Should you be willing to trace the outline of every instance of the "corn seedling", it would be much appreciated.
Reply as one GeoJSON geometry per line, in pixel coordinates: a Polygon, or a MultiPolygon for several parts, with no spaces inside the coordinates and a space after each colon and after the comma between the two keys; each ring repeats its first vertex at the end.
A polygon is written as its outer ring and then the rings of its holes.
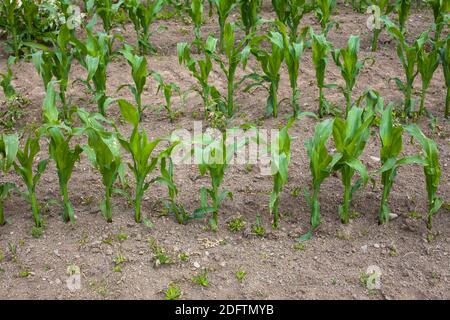
{"type": "Polygon", "coordinates": [[[118,51],[126,58],[128,63],[132,69],[132,78],[134,82],[134,86],[129,84],[123,85],[119,87],[118,91],[125,86],[127,86],[134,96],[137,105],[138,119],[139,122],[142,121],[144,109],[147,107],[142,105],[142,95],[146,82],[147,77],[149,74],[147,70],[147,60],[145,56],[141,56],[133,54],[131,46],[125,45],[123,50],[118,51]]]}
{"type": "MultiPolygon", "coordinates": [[[[15,161],[19,145],[18,136],[15,134],[8,135],[4,134],[0,134],[0,171],[6,174],[13,165],[15,161]]],[[[12,183],[1,182],[0,185],[0,226],[5,224],[4,211],[4,202],[10,193],[16,186],[12,183]]]]}
{"type": "Polygon", "coordinates": [[[351,108],[346,119],[336,118],[333,124],[333,139],[337,152],[340,156],[338,161],[333,166],[333,171],[340,171],[342,182],[344,186],[344,198],[343,203],[339,208],[339,213],[342,223],[349,223],[349,209],[353,194],[357,191],[362,184],[366,184],[369,178],[366,168],[359,158],[363,151],[370,134],[370,128],[375,117],[374,113],[369,109],[363,109],[355,106],[351,108]],[[359,173],[360,177],[352,186],[352,179],[357,170],[359,173]]]}
{"type": "Polygon", "coordinates": [[[154,46],[150,42],[150,38],[153,33],[150,29],[151,24],[157,19],[157,15],[162,9],[165,3],[165,0],[147,0],[143,1],[139,0],[126,0],[126,8],[128,12],[128,16],[133,23],[137,36],[138,40],[138,45],[142,53],[155,52],[156,50],[154,46]]]}
{"type": "Polygon", "coordinates": [[[17,0],[4,0],[0,5],[0,14],[4,20],[2,26],[6,29],[7,33],[12,37],[11,43],[12,42],[11,46],[16,58],[20,57],[19,56],[22,45],[23,45],[19,27],[19,20],[20,16],[19,12],[20,8],[20,2],[17,0]]]}
{"type": "Polygon", "coordinates": [[[81,41],[73,37],[72,41],[75,47],[74,54],[77,59],[83,68],[87,70],[88,74],[86,80],[82,82],[87,86],[89,90],[95,94],[95,100],[98,106],[98,111],[104,116],[106,113],[106,109],[112,101],[106,94],[106,87],[107,67],[114,53],[112,49],[113,43],[118,36],[111,36],[103,32],[99,32],[94,35],[93,28],[96,22],[96,17],[94,14],[94,17],[86,28],[87,38],[85,41],[81,41]]]}
{"type": "Polygon", "coordinates": [[[417,68],[422,80],[422,84],[420,100],[420,105],[419,114],[423,114],[425,111],[424,105],[427,91],[434,74],[439,65],[439,47],[432,47],[428,53],[427,50],[427,46],[428,42],[418,42],[419,49],[418,60],[417,68]]]}
{"type": "Polygon", "coordinates": [[[100,206],[102,212],[107,221],[108,222],[112,222],[112,216],[111,197],[114,190],[113,187],[119,173],[121,165],[121,159],[120,144],[115,133],[108,132],[100,122],[109,123],[104,117],[99,114],[90,114],[86,111],[82,109],[78,109],[77,112],[80,119],[84,125],[83,131],[88,135],[88,144],[83,148],[92,164],[100,173],[102,177],[102,182],[105,188],[105,197],[100,206]]]}
{"type": "MultiPolygon", "coordinates": [[[[293,108],[294,113],[294,117],[297,117],[300,111],[300,107],[298,103],[298,99],[301,93],[298,87],[298,80],[300,65],[300,61],[306,46],[305,42],[303,40],[304,34],[298,42],[294,42],[286,32],[286,26],[282,22],[278,21],[276,23],[281,34],[282,34],[285,53],[284,54],[284,59],[288,70],[291,89],[291,104],[293,108]]],[[[308,29],[304,29],[305,31],[308,29]]]]}
{"type": "Polygon", "coordinates": [[[216,8],[218,16],[218,21],[220,30],[219,41],[219,48],[222,53],[224,49],[224,36],[226,21],[231,12],[235,7],[237,4],[237,0],[212,0],[213,3],[216,8]]]}
{"type": "Polygon", "coordinates": [[[177,92],[181,96],[181,92],[179,87],[176,83],[172,82],[165,82],[161,75],[154,71],[151,73],[153,77],[157,82],[158,83],[157,94],[162,91],[164,96],[165,102],[163,106],[166,110],[168,114],[171,123],[172,122],[177,118],[178,112],[174,111],[172,107],[172,100],[171,100],[174,92],[177,92]]]}
{"type": "Polygon", "coordinates": [[[310,160],[310,169],[312,177],[312,197],[309,192],[305,192],[307,202],[311,210],[311,216],[310,221],[312,229],[307,233],[299,238],[298,241],[303,241],[307,240],[312,236],[312,232],[318,227],[321,221],[320,212],[319,194],[321,185],[326,178],[329,177],[335,164],[341,157],[339,154],[331,156],[328,151],[326,146],[334,126],[334,119],[328,119],[321,122],[316,126],[313,137],[305,142],[308,156],[310,160]]]}
{"type": "Polygon", "coordinates": [[[11,67],[15,62],[17,57],[11,56],[8,58],[7,65],[7,70],[6,74],[4,74],[0,73],[1,80],[0,82],[0,86],[2,87],[5,97],[10,101],[14,99],[17,95],[17,93],[11,82],[13,78],[13,75],[11,67]]]}
{"type": "Polygon", "coordinates": [[[318,19],[321,26],[321,31],[326,37],[333,26],[334,22],[331,21],[333,11],[336,5],[336,0],[316,0],[315,3],[315,14],[318,19]]]}
{"type": "Polygon", "coordinates": [[[244,29],[246,35],[248,35],[255,32],[259,21],[260,21],[259,14],[262,2],[261,0],[240,0],[239,3],[241,18],[244,29]]]}
{"type": "Polygon", "coordinates": [[[411,0],[396,0],[395,9],[397,13],[401,33],[405,33],[406,24],[408,17],[410,13],[411,5],[411,0]]]}
{"type": "Polygon", "coordinates": [[[323,90],[326,88],[330,88],[334,85],[325,85],[325,73],[328,62],[328,56],[330,52],[331,48],[331,44],[327,40],[324,34],[315,34],[311,28],[310,34],[312,41],[312,57],[315,70],[316,74],[317,85],[319,90],[319,108],[318,113],[319,117],[323,117],[326,114],[330,112],[330,105],[326,98],[325,98],[323,90]]]}
{"type": "Polygon", "coordinates": [[[266,114],[271,114],[276,118],[278,115],[278,101],[277,97],[280,78],[280,71],[285,54],[284,44],[282,35],[278,32],[272,31],[268,35],[261,37],[256,37],[251,48],[251,52],[260,64],[263,72],[263,76],[257,73],[248,74],[244,79],[248,78],[254,81],[253,83],[246,87],[245,92],[255,87],[264,87],[269,93],[266,105],[266,114]],[[270,51],[266,50],[261,44],[264,40],[268,41],[271,47],[270,51]],[[268,83],[269,87],[265,87],[264,83],[268,83]]]}
{"type": "Polygon", "coordinates": [[[347,48],[337,49],[333,50],[332,55],[334,61],[340,70],[343,78],[345,82],[345,87],[340,88],[344,94],[346,102],[346,109],[345,113],[346,117],[352,105],[352,97],[353,89],[356,83],[359,74],[364,65],[364,61],[358,60],[358,55],[360,48],[360,40],[359,36],[351,36],[348,41],[347,48]]]}
{"type": "Polygon", "coordinates": [[[446,86],[447,88],[445,106],[445,118],[449,118],[450,114],[450,36],[447,36],[446,41],[445,39],[444,43],[440,49],[440,53],[441,61],[442,66],[445,79],[446,86]]]}
{"type": "Polygon", "coordinates": [[[412,45],[409,45],[404,35],[397,26],[387,19],[382,19],[386,24],[387,30],[395,39],[397,43],[397,54],[401,62],[405,75],[406,80],[405,82],[397,78],[393,78],[398,88],[404,93],[405,99],[405,113],[410,116],[414,108],[414,101],[412,97],[412,93],[414,81],[419,72],[416,67],[418,63],[420,49],[428,37],[428,31],[424,32],[412,45]]]}
{"type": "Polygon", "coordinates": [[[298,27],[302,20],[304,15],[312,11],[314,7],[308,3],[307,0],[272,0],[272,5],[279,21],[289,28],[289,36],[292,42],[294,43],[298,41],[298,27]]]}
{"type": "Polygon", "coordinates": [[[226,171],[237,150],[241,148],[246,142],[244,139],[239,142],[234,142],[228,145],[226,143],[226,131],[221,136],[216,138],[211,135],[206,133],[194,138],[193,152],[199,162],[199,170],[201,175],[209,174],[211,181],[211,188],[202,187],[200,191],[201,201],[201,207],[195,210],[193,214],[194,219],[202,218],[207,214],[213,214],[209,221],[209,225],[214,232],[218,227],[218,214],[221,203],[226,197],[232,198],[232,192],[225,190],[220,190],[221,185],[226,171]],[[211,200],[211,204],[208,203],[208,194],[211,200]]]}
{"type": "Polygon", "coordinates": [[[71,140],[78,130],[67,126],[61,123],[58,119],[58,111],[56,107],[56,97],[54,87],[54,82],[50,82],[47,87],[47,92],[43,107],[43,111],[44,125],[41,129],[43,134],[47,134],[49,138],[49,153],[51,157],[55,162],[59,181],[61,195],[63,199],[63,204],[64,208],[63,215],[63,220],[66,222],[70,221],[71,223],[75,223],[74,211],[69,198],[68,189],[68,183],[70,179],[76,162],[79,161],[82,148],[77,144],[71,149],[71,140]]]}
{"type": "Polygon", "coordinates": [[[175,215],[177,222],[181,224],[185,224],[190,220],[190,216],[182,205],[177,202],[178,189],[174,181],[173,174],[173,160],[169,157],[162,157],[160,161],[160,169],[161,175],[155,179],[155,181],[162,184],[167,186],[168,190],[169,200],[166,204],[166,208],[175,215]]]}
{"type": "Polygon", "coordinates": [[[103,29],[108,35],[113,27],[114,19],[123,3],[123,0],[116,1],[110,0],[94,0],[93,2],[95,6],[95,11],[98,16],[102,19],[103,25],[103,29]]]}
{"type": "Polygon", "coordinates": [[[35,174],[33,171],[33,166],[36,156],[40,150],[40,139],[41,137],[38,131],[29,134],[23,149],[18,148],[17,155],[17,160],[14,164],[15,171],[20,175],[27,188],[28,193],[26,195],[31,204],[32,212],[35,226],[39,228],[43,226],[43,222],[36,194],[36,187],[42,175],[46,168],[48,161],[48,159],[41,160],[37,165],[35,174]]]}
{"type": "Polygon", "coordinates": [[[217,39],[209,36],[203,45],[204,59],[193,59],[190,54],[191,46],[187,43],[182,42],[177,44],[177,48],[179,63],[185,65],[200,85],[202,87],[197,90],[202,98],[205,111],[204,111],[206,119],[208,115],[208,112],[214,110],[220,99],[220,94],[217,89],[209,84],[209,76],[212,70],[212,58],[216,50],[217,43],[217,39]]]}
{"type": "Polygon", "coordinates": [[[431,231],[432,225],[432,218],[439,210],[443,203],[442,199],[436,195],[440,180],[441,172],[439,161],[438,145],[431,139],[426,137],[420,129],[416,125],[412,124],[404,127],[405,130],[415,139],[419,142],[422,147],[423,151],[424,171],[426,183],[426,187],[428,196],[428,217],[427,226],[431,231]]]}
{"type": "Polygon", "coordinates": [[[427,0],[425,1],[429,4],[432,9],[434,18],[434,22],[436,26],[435,34],[434,37],[434,41],[439,41],[442,30],[444,29],[446,17],[450,11],[450,2],[447,0],[427,0]]]}
{"type": "Polygon", "coordinates": [[[273,190],[270,197],[269,208],[270,212],[273,216],[273,221],[272,225],[274,229],[278,228],[279,222],[279,198],[284,186],[288,183],[288,169],[291,155],[290,148],[291,138],[289,135],[288,131],[296,119],[293,116],[284,127],[279,132],[274,143],[272,143],[271,154],[271,168],[273,179],[273,190]]]}
{"type": "Polygon", "coordinates": [[[368,4],[370,4],[370,9],[372,14],[373,20],[372,19],[373,27],[372,45],[371,50],[375,53],[378,49],[378,40],[381,33],[383,29],[382,23],[380,17],[383,16],[388,16],[396,7],[391,3],[391,0],[370,0],[368,4]]]}
{"type": "Polygon", "coordinates": [[[124,139],[123,137],[119,137],[119,141],[124,148],[131,155],[133,162],[128,164],[134,175],[136,182],[136,186],[134,202],[135,210],[135,221],[140,224],[141,220],[141,204],[144,193],[150,186],[151,182],[146,182],[147,175],[154,170],[158,162],[159,157],[169,156],[175,144],[164,150],[152,156],[153,151],[163,139],[157,139],[149,142],[147,134],[144,130],[139,130],[139,110],[131,104],[122,99],[118,101],[120,107],[120,111],[125,120],[133,126],[133,131],[128,140],[124,139]]]}
{"type": "Polygon", "coordinates": [[[236,28],[234,24],[228,23],[225,25],[224,32],[223,47],[227,61],[225,62],[219,55],[215,54],[213,55],[214,59],[218,62],[221,69],[225,75],[227,80],[227,93],[226,106],[228,117],[233,116],[234,110],[234,105],[235,73],[239,63],[243,63],[243,68],[245,68],[250,52],[250,46],[246,45],[249,39],[251,39],[252,35],[245,37],[235,45],[235,38],[236,28]]]}
{"type": "Polygon", "coordinates": [[[59,82],[59,95],[62,105],[62,118],[69,120],[70,118],[67,101],[66,100],[66,93],[69,81],[69,76],[72,64],[73,56],[72,50],[70,46],[71,33],[67,26],[63,24],[56,38],[52,39],[53,47],[51,48],[44,45],[33,43],[27,43],[30,47],[38,50],[32,56],[33,63],[35,67],[42,79],[44,84],[44,88],[47,90],[49,84],[53,77],[59,82]]]}
{"type": "Polygon", "coordinates": [[[202,44],[201,34],[201,30],[200,30],[203,23],[203,13],[204,9],[203,4],[203,0],[192,0],[191,5],[188,11],[190,17],[194,25],[193,32],[194,30],[195,41],[194,39],[194,44],[197,48],[199,53],[201,52],[202,44]]]}
{"type": "Polygon", "coordinates": [[[402,165],[417,163],[416,164],[426,165],[420,156],[409,156],[398,159],[398,157],[402,150],[402,139],[403,127],[399,125],[397,126],[393,124],[392,115],[392,106],[390,105],[383,110],[381,118],[380,129],[380,138],[381,142],[380,157],[382,166],[379,171],[381,174],[381,180],[383,187],[383,192],[381,202],[379,219],[380,223],[388,223],[390,216],[390,212],[388,202],[389,195],[393,185],[397,172],[398,167],[402,165]]]}

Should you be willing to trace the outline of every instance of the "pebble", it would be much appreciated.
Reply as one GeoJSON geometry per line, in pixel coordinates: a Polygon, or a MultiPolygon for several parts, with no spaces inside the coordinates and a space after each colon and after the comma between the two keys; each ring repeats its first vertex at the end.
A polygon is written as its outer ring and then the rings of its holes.
{"type": "Polygon", "coordinates": [[[377,243],[376,242],[373,246],[376,248],[380,248],[380,245],[377,243]]]}
{"type": "Polygon", "coordinates": [[[196,260],[193,264],[194,267],[198,269],[199,267],[200,269],[200,265],[196,260]]]}
{"type": "Polygon", "coordinates": [[[225,267],[226,266],[226,262],[224,261],[223,261],[218,264],[222,267],[225,267]]]}
{"type": "Polygon", "coordinates": [[[57,255],[55,256],[60,257],[60,254],[58,249],[56,249],[53,251],[54,255],[57,255]]]}
{"type": "Polygon", "coordinates": [[[56,286],[57,285],[60,285],[62,282],[58,277],[55,281],[56,286]]]}
{"type": "Polygon", "coordinates": [[[368,249],[368,246],[367,245],[363,245],[362,247],[361,245],[361,250],[363,253],[367,253],[368,249]]]}

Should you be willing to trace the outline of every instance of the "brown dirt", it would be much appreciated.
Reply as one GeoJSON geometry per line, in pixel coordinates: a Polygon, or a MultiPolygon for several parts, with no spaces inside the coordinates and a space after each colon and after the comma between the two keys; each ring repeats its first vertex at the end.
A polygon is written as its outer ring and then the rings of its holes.
{"type": "MultiPolygon", "coordinates": [[[[373,189],[369,186],[354,195],[353,210],[362,214],[345,226],[339,222],[337,210],[342,198],[342,186],[338,176],[332,176],[323,184],[321,196],[322,226],[302,250],[294,250],[295,237],[307,231],[309,224],[309,210],[302,195],[295,197],[291,192],[297,187],[303,190],[311,181],[304,141],[311,136],[316,122],[308,118],[295,123],[289,133],[294,137],[289,182],[282,195],[280,209],[283,215],[279,231],[271,231],[268,203],[272,185],[271,177],[260,175],[256,167],[249,173],[244,167],[232,166],[227,173],[223,186],[234,193],[234,199],[223,202],[218,233],[206,232],[204,221],[192,222],[185,226],[178,225],[173,217],[160,216],[162,203],[166,196],[166,189],[155,184],[147,193],[143,206],[144,213],[154,224],[154,228],[134,224],[132,217],[132,209],[121,196],[114,199],[114,223],[107,224],[97,208],[102,196],[100,176],[90,165],[84,155],[77,165],[70,184],[71,197],[77,218],[76,225],[63,224],[60,217],[61,207],[51,200],[58,199],[58,184],[54,164],[50,164],[38,188],[38,196],[45,209],[46,230],[39,240],[31,236],[32,223],[29,205],[16,193],[6,203],[5,212],[10,223],[0,229],[0,298],[76,299],[83,298],[101,299],[130,298],[161,299],[168,283],[175,282],[181,287],[184,297],[190,299],[277,299],[450,299],[450,223],[447,209],[441,209],[434,221],[434,241],[428,242],[425,221],[408,217],[412,210],[425,217],[427,200],[422,169],[411,166],[400,169],[390,198],[391,210],[400,216],[384,227],[376,223],[381,193],[380,182],[373,189]],[[383,272],[381,290],[370,291],[360,284],[360,275],[371,265],[378,265],[383,272]],[[175,264],[154,268],[152,251],[147,241],[151,236],[175,259],[175,264]],[[82,274],[82,290],[71,292],[66,288],[67,267],[72,264],[80,266],[82,274]],[[259,212],[262,216],[268,234],[263,239],[252,235],[249,229],[259,212]],[[199,270],[198,266],[209,269],[210,287],[201,288],[190,280],[199,270]],[[248,224],[244,232],[230,233],[225,222],[240,214],[248,224]],[[113,258],[120,252],[127,258],[121,273],[113,271],[113,258]],[[236,270],[244,270],[248,274],[241,284],[235,278],[236,270]],[[182,251],[189,254],[189,262],[181,262],[177,257],[182,251]],[[8,247],[11,243],[17,245],[17,256],[14,260],[8,247]],[[119,233],[126,233],[129,238],[121,242],[116,238],[119,233]],[[33,274],[22,279],[18,273],[26,270],[33,274]]],[[[350,34],[359,34],[362,39],[362,56],[375,57],[375,64],[364,69],[354,92],[356,97],[369,86],[378,91],[388,101],[401,101],[402,95],[388,79],[402,74],[393,44],[385,33],[379,40],[384,43],[377,53],[370,53],[370,35],[365,26],[366,17],[340,5],[336,17],[341,29],[330,32],[330,39],[336,47],[344,46],[350,34]]],[[[177,61],[176,43],[191,39],[191,27],[175,19],[161,22],[169,28],[154,36],[153,42],[159,50],[157,55],[148,57],[150,68],[159,71],[167,80],[177,82],[184,91],[195,85],[195,81],[177,61]]],[[[431,84],[426,105],[439,119],[439,127],[431,131],[427,119],[421,119],[419,123],[423,130],[439,144],[442,175],[439,195],[446,201],[450,196],[449,162],[450,158],[449,123],[443,119],[444,87],[443,74],[439,68],[431,84]]],[[[14,67],[15,88],[31,101],[20,124],[24,125],[39,121],[44,93],[42,83],[31,63],[22,61],[14,67]]],[[[151,137],[162,136],[177,128],[192,128],[194,111],[201,111],[200,98],[191,91],[184,102],[175,97],[175,107],[184,114],[173,124],[169,124],[164,111],[147,110],[144,124],[151,137]]],[[[189,211],[199,207],[199,188],[209,183],[208,177],[200,177],[196,166],[176,166],[175,175],[180,191],[180,200],[189,211]]],[[[264,115],[266,92],[243,93],[237,90],[236,99],[239,109],[230,126],[246,122],[258,122],[264,115]]],[[[302,59],[299,85],[302,92],[301,104],[304,111],[316,111],[318,102],[310,51],[302,59]]],[[[116,87],[131,81],[129,69],[124,60],[118,59],[110,64],[108,84],[111,95],[117,96],[116,87]]],[[[408,29],[412,38],[431,24],[432,14],[428,9],[411,14],[408,29]]],[[[94,111],[94,107],[81,84],[73,84],[69,93],[73,103],[94,111]]],[[[379,139],[373,134],[362,157],[369,169],[374,172],[379,165],[370,158],[379,154],[379,139]]],[[[149,79],[144,98],[145,103],[156,105],[162,103],[162,96],[156,94],[156,83],[149,79]]],[[[262,128],[275,128],[284,123],[291,107],[283,105],[278,119],[263,119],[262,128]]],[[[287,71],[283,70],[279,93],[280,100],[290,95],[287,71]]],[[[327,76],[329,82],[341,82],[340,75],[331,60],[327,76]]],[[[336,90],[328,90],[325,95],[333,102],[342,105],[344,97],[336,90]]],[[[216,70],[213,75],[214,83],[221,90],[225,89],[224,77],[216,70]]],[[[203,29],[204,34],[218,31],[214,16],[203,29]]],[[[85,76],[82,68],[76,64],[72,72],[73,79],[85,76]]],[[[133,29],[129,26],[121,31],[129,41],[134,41],[133,29]]],[[[405,155],[419,151],[418,146],[405,143],[405,155]]],[[[107,113],[113,119],[118,119],[118,109],[113,106],[107,113]]],[[[273,17],[270,4],[265,4],[263,16],[273,17]]],[[[252,60],[247,70],[238,72],[239,78],[257,65],[252,60]]],[[[131,100],[131,95],[124,89],[120,95],[131,100]]],[[[24,187],[14,174],[7,177],[24,187]]],[[[308,16],[304,22],[316,24],[314,17],[308,16]]],[[[3,53],[0,65],[4,71],[6,57],[3,53]]],[[[40,158],[47,156],[45,149],[40,158]]]]}

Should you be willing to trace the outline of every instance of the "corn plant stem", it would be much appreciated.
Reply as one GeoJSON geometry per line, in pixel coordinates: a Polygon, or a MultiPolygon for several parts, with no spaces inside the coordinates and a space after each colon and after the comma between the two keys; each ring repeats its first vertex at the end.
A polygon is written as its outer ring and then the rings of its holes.
{"type": "Polygon", "coordinates": [[[427,88],[424,86],[422,86],[421,95],[419,114],[421,115],[423,114],[425,110],[424,105],[426,93],[427,88]]]}
{"type": "MultiPolygon", "coordinates": [[[[425,176],[427,193],[428,197],[428,212],[427,227],[430,231],[432,228],[432,220],[433,216],[432,211],[436,199],[435,192],[436,194],[436,189],[433,185],[434,176],[426,173],[428,172],[426,171],[425,172],[425,176]]],[[[426,170],[426,166],[425,168],[424,166],[424,170],[426,170]]]]}
{"type": "Polygon", "coordinates": [[[343,166],[341,174],[342,174],[342,181],[344,185],[344,201],[342,207],[341,215],[341,219],[342,223],[347,224],[349,221],[349,208],[351,200],[351,179],[353,175],[353,169],[347,166],[343,166]]]}
{"type": "Polygon", "coordinates": [[[278,84],[276,81],[272,81],[270,87],[270,96],[272,97],[273,109],[273,117],[277,118],[278,114],[278,103],[277,98],[278,84]]]}
{"type": "Polygon", "coordinates": [[[320,118],[322,118],[324,114],[324,102],[323,89],[320,85],[319,88],[319,108],[318,113],[320,118]]]}
{"type": "Polygon", "coordinates": [[[143,190],[144,183],[144,179],[138,179],[137,182],[136,186],[135,203],[135,221],[138,223],[142,222],[141,221],[141,204],[144,191],[143,190]]]}
{"type": "Polygon", "coordinates": [[[39,205],[37,199],[36,194],[34,189],[30,189],[32,190],[29,190],[30,194],[30,196],[32,211],[35,224],[35,226],[39,228],[42,227],[42,219],[39,210],[39,205]]]}
{"type": "Polygon", "coordinates": [[[392,182],[390,178],[392,171],[393,170],[388,170],[390,171],[383,172],[382,175],[382,183],[384,187],[381,202],[380,211],[379,222],[382,224],[387,223],[389,219],[389,213],[388,200],[391,188],[392,188],[392,182]]]}
{"type": "Polygon", "coordinates": [[[445,118],[449,118],[450,112],[450,87],[447,87],[446,101],[445,110],[445,118]]]}
{"type": "Polygon", "coordinates": [[[346,102],[346,118],[348,114],[351,107],[351,98],[352,94],[351,90],[346,89],[344,93],[346,102]]]}
{"type": "Polygon", "coordinates": [[[106,187],[105,196],[105,217],[108,223],[111,223],[112,221],[112,210],[110,201],[111,197],[111,189],[110,187],[106,187]]]}
{"type": "Polygon", "coordinates": [[[0,199],[0,226],[1,226],[5,224],[4,211],[4,204],[3,200],[0,199]]]}
{"type": "Polygon", "coordinates": [[[228,89],[227,87],[228,92],[227,101],[227,105],[228,117],[232,117],[233,116],[234,108],[233,95],[234,97],[234,77],[235,69],[230,68],[228,76],[228,89]]]}
{"type": "Polygon", "coordinates": [[[372,42],[372,46],[371,48],[372,52],[376,52],[378,49],[378,42],[379,36],[382,30],[380,29],[374,29],[373,34],[372,42]]]}
{"type": "Polygon", "coordinates": [[[318,187],[314,187],[312,201],[311,206],[312,204],[311,224],[313,230],[317,228],[319,226],[320,222],[320,207],[319,198],[318,200],[320,190],[320,186],[316,186],[318,187]]]}
{"type": "Polygon", "coordinates": [[[405,95],[405,113],[409,116],[412,110],[412,86],[408,84],[406,88],[405,95]]]}
{"type": "Polygon", "coordinates": [[[66,222],[70,221],[71,217],[69,211],[70,213],[71,206],[68,194],[68,188],[66,183],[62,182],[60,184],[61,192],[63,197],[64,209],[63,216],[63,220],[66,222]]]}
{"type": "Polygon", "coordinates": [[[19,47],[18,40],[17,31],[15,27],[13,27],[12,31],[13,37],[14,49],[15,53],[15,57],[18,58],[19,56],[19,47]]]}

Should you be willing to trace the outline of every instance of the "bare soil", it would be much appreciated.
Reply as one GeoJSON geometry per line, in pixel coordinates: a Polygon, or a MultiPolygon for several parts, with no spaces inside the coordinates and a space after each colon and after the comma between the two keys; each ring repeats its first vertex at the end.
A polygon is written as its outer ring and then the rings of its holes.
{"type": "MultiPolygon", "coordinates": [[[[143,205],[144,216],[153,221],[153,228],[133,223],[133,208],[120,196],[115,197],[113,223],[106,223],[98,208],[103,192],[100,176],[90,165],[84,154],[77,165],[70,183],[70,194],[77,219],[75,226],[63,223],[60,215],[63,208],[53,200],[59,199],[58,182],[54,164],[50,164],[38,187],[38,197],[43,206],[46,228],[40,239],[31,236],[32,221],[29,205],[16,193],[6,202],[5,211],[9,223],[0,229],[0,299],[164,299],[164,291],[171,282],[178,284],[186,299],[450,299],[450,213],[443,207],[434,219],[433,240],[429,236],[425,221],[427,201],[422,168],[415,166],[400,168],[390,199],[391,210],[399,217],[383,227],[377,221],[381,190],[380,182],[362,189],[355,194],[352,206],[357,214],[348,225],[341,225],[337,212],[343,190],[339,176],[332,176],[324,183],[320,197],[323,222],[316,234],[301,248],[294,248],[295,239],[309,229],[309,211],[302,192],[311,182],[304,141],[312,135],[316,120],[306,118],[295,123],[289,133],[294,137],[289,182],[282,194],[280,208],[282,218],[279,230],[271,230],[268,205],[272,184],[272,177],[261,175],[257,167],[251,169],[240,166],[230,166],[223,187],[233,192],[234,198],[224,202],[221,209],[219,230],[215,233],[207,230],[205,221],[192,222],[184,226],[177,224],[173,216],[162,216],[162,205],[167,193],[166,188],[155,184],[147,191],[143,205]],[[361,282],[361,276],[372,264],[382,269],[381,290],[368,290],[361,282]],[[66,287],[67,267],[73,264],[81,267],[82,289],[72,292],[66,287]],[[175,263],[156,267],[148,238],[156,240],[175,263]],[[226,222],[240,214],[246,222],[246,230],[236,233],[229,232],[226,222]],[[251,229],[257,214],[261,214],[267,233],[263,238],[252,234],[251,229]],[[207,268],[210,285],[204,289],[190,280],[203,268],[207,268]],[[121,272],[114,272],[114,259],[120,252],[126,259],[121,272]],[[237,281],[235,274],[239,269],[247,274],[241,283],[237,281]],[[189,254],[189,261],[183,262],[178,258],[181,253],[189,254]],[[15,258],[9,248],[15,245],[18,250],[15,258]],[[118,240],[118,234],[129,236],[124,240],[118,240]],[[410,217],[415,210],[420,218],[410,217]]],[[[384,32],[380,38],[381,46],[377,53],[370,52],[371,35],[366,26],[367,15],[354,13],[349,7],[339,5],[335,18],[340,27],[331,31],[329,39],[337,47],[344,47],[350,34],[360,34],[362,42],[361,56],[375,58],[361,73],[354,96],[358,96],[369,86],[378,91],[388,101],[401,102],[402,95],[388,79],[403,74],[393,43],[384,32]]],[[[176,43],[192,39],[191,26],[176,19],[158,22],[168,28],[152,37],[159,53],[148,57],[150,68],[161,73],[165,79],[177,83],[186,91],[197,84],[186,69],[178,64],[176,43]]],[[[174,106],[183,114],[171,125],[164,111],[157,108],[163,101],[162,94],[156,94],[156,83],[149,78],[143,101],[156,107],[146,111],[144,123],[150,137],[163,136],[178,128],[192,129],[195,116],[202,111],[201,100],[194,91],[187,92],[184,99],[174,98],[174,106]]],[[[438,119],[438,126],[432,130],[426,117],[418,121],[421,128],[438,143],[442,173],[439,195],[447,202],[450,195],[450,170],[449,122],[443,119],[445,90],[442,71],[440,67],[430,85],[426,106],[438,119]]],[[[16,126],[23,127],[40,121],[44,92],[42,82],[30,62],[20,61],[14,68],[14,85],[20,93],[31,101],[16,126]]],[[[264,118],[266,92],[259,90],[249,93],[236,90],[238,110],[229,127],[245,123],[257,123],[263,128],[278,128],[292,109],[287,103],[281,106],[279,119],[264,118]]],[[[180,190],[180,201],[190,212],[200,206],[199,189],[209,184],[209,177],[200,177],[197,166],[175,167],[175,177],[180,190]]],[[[303,111],[317,111],[318,95],[310,50],[302,58],[299,85],[302,92],[300,102],[303,111]]],[[[108,89],[112,96],[133,99],[127,91],[115,92],[122,83],[131,83],[130,69],[123,59],[117,59],[109,66],[108,89]]],[[[432,23],[432,11],[423,9],[412,13],[408,23],[409,37],[413,38],[432,23]]],[[[80,83],[73,83],[68,93],[74,104],[95,112],[96,107],[80,83]]],[[[370,139],[362,158],[372,173],[377,169],[380,143],[376,132],[370,139]]],[[[284,68],[278,99],[290,98],[288,75],[284,68]]],[[[338,71],[330,58],[327,83],[343,83],[338,71]]],[[[339,90],[328,90],[325,95],[332,102],[342,106],[345,100],[339,90]]],[[[208,19],[202,32],[219,34],[215,16],[208,19]]],[[[225,93],[226,81],[218,69],[212,75],[215,85],[225,93]]],[[[72,80],[86,76],[84,70],[76,63],[72,71],[72,80]]],[[[128,41],[135,41],[133,28],[118,28],[128,41]]],[[[406,142],[404,154],[418,153],[420,147],[406,142]]],[[[258,67],[253,59],[245,71],[239,69],[238,78],[258,67]]],[[[261,15],[268,18],[275,16],[268,1],[261,15]]],[[[109,118],[119,119],[118,109],[113,105],[108,111],[109,118]]],[[[1,47],[0,67],[4,72],[7,58],[1,47]]],[[[18,177],[12,173],[4,178],[14,181],[24,190],[18,177]]],[[[317,25],[314,16],[307,16],[303,22],[317,25]]],[[[119,123],[120,129],[129,133],[129,127],[119,123]]],[[[44,147],[40,158],[48,156],[44,147]]]]}

